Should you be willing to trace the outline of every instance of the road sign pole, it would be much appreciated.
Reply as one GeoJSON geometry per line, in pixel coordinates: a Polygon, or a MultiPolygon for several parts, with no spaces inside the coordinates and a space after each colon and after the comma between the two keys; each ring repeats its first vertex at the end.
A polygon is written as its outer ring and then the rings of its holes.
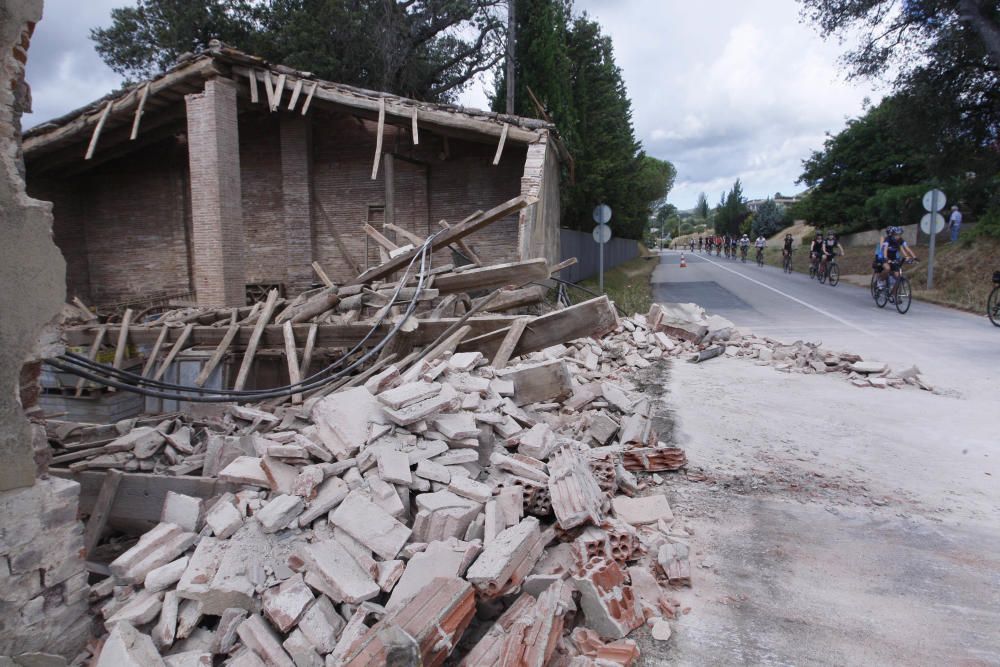
{"type": "Polygon", "coordinates": [[[937,189],[933,189],[931,197],[931,213],[929,253],[928,259],[927,278],[927,289],[932,290],[933,286],[936,239],[937,232],[936,228],[937,202],[937,189]]]}
{"type": "Polygon", "coordinates": [[[599,246],[599,290],[602,295],[604,294],[604,283],[603,279],[604,275],[604,242],[602,242],[598,244],[599,246]]]}

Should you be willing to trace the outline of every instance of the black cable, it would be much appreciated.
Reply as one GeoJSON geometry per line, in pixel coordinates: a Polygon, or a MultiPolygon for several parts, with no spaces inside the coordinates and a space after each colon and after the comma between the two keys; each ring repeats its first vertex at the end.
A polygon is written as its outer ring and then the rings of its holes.
{"type": "MultiPolygon", "coordinates": [[[[566,281],[555,277],[550,277],[550,279],[573,288],[583,291],[595,297],[606,296],[603,295],[571,282],[566,281]]],[[[624,311],[613,301],[609,299],[616,310],[622,317],[629,317],[629,315],[624,311]]],[[[544,287],[548,287],[550,286],[534,281],[530,283],[544,287]]]]}

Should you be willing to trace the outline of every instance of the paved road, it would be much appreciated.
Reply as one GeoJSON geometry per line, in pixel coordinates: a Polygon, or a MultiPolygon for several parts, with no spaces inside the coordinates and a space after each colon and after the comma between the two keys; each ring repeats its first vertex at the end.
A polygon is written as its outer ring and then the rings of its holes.
{"type": "Polygon", "coordinates": [[[838,375],[789,375],[744,359],[721,358],[700,364],[674,363],[655,383],[663,387],[674,439],[686,448],[691,465],[687,476],[671,476],[665,489],[676,514],[675,533],[691,532],[693,587],[677,594],[691,613],[678,620],[674,637],[667,646],[643,639],[644,665],[1000,665],[1000,443],[999,414],[1000,331],[983,318],[915,301],[907,316],[876,308],[866,290],[845,284],[830,289],[800,275],[787,276],[777,269],[688,254],[689,267],[679,268],[679,253],[664,254],[653,278],[657,301],[695,301],[739,325],[782,340],[822,340],[825,346],[888,362],[898,369],[917,364],[938,391],[857,389],[838,375]]]}
{"type": "Polygon", "coordinates": [[[853,352],[903,368],[916,363],[931,381],[960,393],[995,391],[1000,387],[1000,328],[993,327],[984,315],[974,315],[914,300],[908,314],[899,315],[890,303],[883,310],[876,307],[867,290],[842,282],[836,288],[823,285],[803,274],[786,275],[778,268],[687,253],[687,268],[679,268],[680,252],[665,252],[653,276],[654,298],[660,302],[694,302],[758,333],[790,341],[798,339],[822,342],[832,348],[853,352]]]}

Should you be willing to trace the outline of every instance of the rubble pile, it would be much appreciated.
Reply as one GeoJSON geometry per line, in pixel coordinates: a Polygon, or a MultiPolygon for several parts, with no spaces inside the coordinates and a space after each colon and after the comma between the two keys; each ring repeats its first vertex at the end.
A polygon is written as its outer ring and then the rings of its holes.
{"type": "Polygon", "coordinates": [[[770,365],[780,372],[805,374],[824,373],[839,373],[857,387],[898,388],[910,386],[933,392],[933,387],[924,380],[916,366],[900,371],[893,371],[886,363],[865,361],[860,355],[824,349],[821,344],[799,341],[789,344],[767,337],[761,337],[737,328],[730,322],[718,316],[707,316],[704,309],[694,304],[654,304],[647,316],[646,325],[650,330],[670,333],[702,348],[700,357],[691,360],[699,361],[721,355],[754,359],[760,365],[770,365]]]}
{"type": "MultiPolygon", "coordinates": [[[[258,406],[231,405],[223,418],[198,423],[184,416],[104,427],[108,450],[73,463],[77,468],[114,466],[161,472],[193,471],[231,485],[232,490],[210,499],[168,492],[159,523],[110,563],[111,576],[92,587],[91,598],[109,634],[95,650],[97,666],[148,665],[296,665],[440,664],[447,659],[469,665],[545,665],[557,657],[572,665],[631,664],[639,652],[627,635],[644,624],[661,628],[677,611],[669,586],[691,584],[686,545],[671,530],[673,516],[666,498],[634,474],[676,470],[686,464],[683,451],[660,442],[653,426],[651,400],[635,390],[626,373],[695,346],[649,328],[643,316],[623,319],[616,332],[601,339],[580,339],[522,356],[506,369],[493,368],[481,352],[454,352],[401,370],[392,364],[357,386],[267,411],[258,406]]],[[[92,441],[97,433],[82,434],[64,423],[61,430],[92,441]]]]}

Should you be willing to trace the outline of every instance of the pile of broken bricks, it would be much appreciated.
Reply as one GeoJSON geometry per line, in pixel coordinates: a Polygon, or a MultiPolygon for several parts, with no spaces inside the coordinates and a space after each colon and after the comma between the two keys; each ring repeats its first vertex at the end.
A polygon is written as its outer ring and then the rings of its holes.
{"type": "Polygon", "coordinates": [[[708,316],[703,309],[695,304],[667,303],[653,305],[644,321],[645,326],[659,335],[666,332],[694,347],[682,350],[686,353],[699,352],[689,360],[700,361],[717,356],[738,357],[753,359],[760,365],[770,365],[780,372],[805,374],[828,373],[840,373],[856,387],[899,388],[910,386],[933,392],[933,387],[924,380],[916,366],[900,371],[893,371],[886,363],[864,360],[857,354],[838,352],[823,348],[821,344],[799,341],[789,344],[767,337],[762,337],[735,327],[732,323],[718,316],[708,316]]]}
{"type": "Polygon", "coordinates": [[[622,320],[618,331],[599,340],[583,339],[524,356],[504,369],[494,369],[479,352],[455,353],[401,372],[391,366],[359,386],[271,412],[235,404],[213,428],[176,417],[146,426],[142,437],[121,434],[163,458],[199,457],[200,471],[238,489],[208,500],[168,492],[159,523],[110,563],[111,576],[92,587],[91,600],[107,632],[91,649],[97,667],[225,664],[295,666],[458,663],[466,665],[628,665],[638,657],[638,646],[627,636],[644,624],[665,638],[678,607],[670,587],[691,585],[686,545],[670,532],[673,517],[658,474],[685,466],[684,451],[661,443],[653,427],[651,399],[636,392],[627,374],[692,345],[651,329],[639,316],[622,320]],[[178,450],[169,436],[190,427],[190,454],[178,450]]]}

